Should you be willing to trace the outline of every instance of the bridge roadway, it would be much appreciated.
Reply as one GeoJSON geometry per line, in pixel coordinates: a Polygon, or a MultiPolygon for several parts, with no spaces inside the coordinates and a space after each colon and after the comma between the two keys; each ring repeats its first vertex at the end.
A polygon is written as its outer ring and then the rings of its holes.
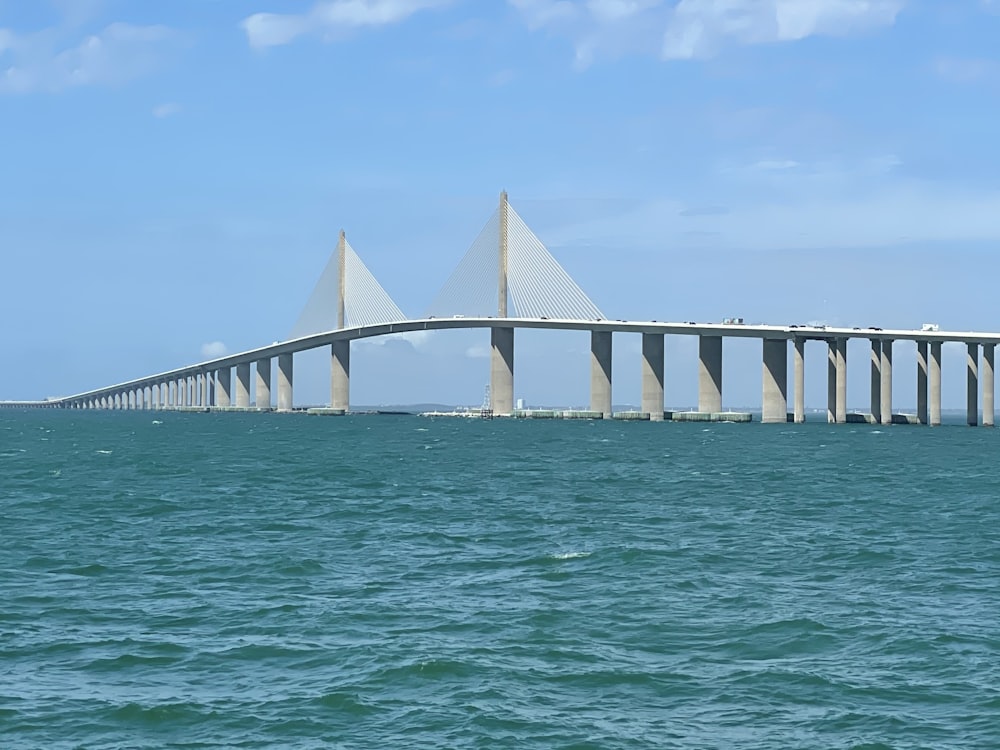
{"type": "Polygon", "coordinates": [[[580,320],[454,316],[449,318],[428,318],[322,332],[44,402],[0,402],[0,406],[38,406],[62,408],[110,408],[114,409],[207,407],[232,408],[232,369],[236,369],[235,407],[250,408],[250,366],[256,364],[256,403],[271,408],[271,362],[278,359],[278,411],[292,409],[293,370],[292,358],[295,353],[331,345],[331,407],[336,411],[349,409],[349,377],[350,341],[417,331],[492,328],[491,379],[495,413],[510,414],[513,410],[513,329],[520,328],[591,331],[592,340],[591,375],[591,411],[600,416],[611,417],[611,342],[613,333],[635,333],[643,335],[642,411],[655,421],[663,418],[664,335],[699,336],[699,413],[721,412],[723,338],[757,338],[762,340],[763,377],[762,416],[764,422],[804,421],[804,341],[819,340],[828,342],[828,421],[840,423],[848,421],[846,406],[847,340],[860,337],[871,340],[871,413],[864,418],[882,424],[892,424],[892,354],[894,341],[915,341],[917,348],[917,415],[912,419],[896,415],[895,421],[915,421],[921,424],[940,424],[941,345],[947,341],[967,344],[967,421],[971,425],[979,424],[979,387],[982,383],[982,424],[992,426],[994,419],[994,352],[1000,333],[842,328],[822,326],[787,326],[612,320],[580,320]],[[792,415],[787,414],[787,342],[794,343],[794,407],[792,415]]]}

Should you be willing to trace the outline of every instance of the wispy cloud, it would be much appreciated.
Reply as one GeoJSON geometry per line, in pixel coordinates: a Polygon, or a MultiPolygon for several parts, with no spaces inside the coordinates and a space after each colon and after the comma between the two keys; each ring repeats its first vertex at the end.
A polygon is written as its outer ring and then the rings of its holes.
{"type": "Polygon", "coordinates": [[[228,355],[228,348],[222,341],[214,341],[202,344],[200,351],[202,357],[207,360],[219,358],[228,355]]]}
{"type": "Polygon", "coordinates": [[[453,0],[323,0],[303,14],[256,13],[243,20],[241,25],[251,46],[261,48],[287,44],[304,35],[318,35],[327,40],[336,39],[353,30],[366,27],[376,27],[401,22],[419,11],[447,6],[453,0]]]}
{"type": "Polygon", "coordinates": [[[177,114],[181,111],[181,107],[179,104],[172,102],[168,102],[157,105],[153,108],[152,113],[155,118],[160,119],[168,118],[177,114]]]}
{"type": "Polygon", "coordinates": [[[846,36],[892,25],[907,0],[680,0],[676,3],[663,0],[508,0],[531,30],[543,29],[572,39],[576,49],[576,63],[581,66],[589,65],[597,56],[617,56],[636,53],[658,56],[668,60],[707,58],[721,53],[729,46],[795,41],[812,36],[846,36]]]}
{"type": "Polygon", "coordinates": [[[976,59],[971,58],[939,57],[934,61],[933,68],[937,76],[950,82],[967,84],[1000,78],[1000,61],[980,58],[976,59]]]}
{"type": "Polygon", "coordinates": [[[681,0],[670,14],[662,52],[666,59],[685,59],[711,57],[730,44],[759,44],[794,41],[813,36],[847,36],[894,24],[906,0],[787,0],[681,0]]]}
{"type": "Polygon", "coordinates": [[[75,87],[122,84],[151,72],[159,65],[168,49],[178,41],[178,35],[166,26],[139,26],[126,23],[113,23],[102,30],[68,45],[58,43],[61,35],[54,29],[19,34],[9,29],[0,29],[0,93],[56,92],[75,87]]]}
{"type": "Polygon", "coordinates": [[[552,230],[545,239],[553,247],[581,245],[584,241],[593,246],[630,247],[659,253],[664,246],[676,249],[789,250],[886,247],[913,242],[959,242],[1000,241],[1000,227],[994,219],[1000,212],[1000,191],[904,177],[890,171],[877,176],[879,158],[871,164],[843,165],[805,165],[799,170],[759,175],[761,189],[755,193],[738,190],[753,173],[738,175],[742,182],[734,186],[718,185],[719,193],[730,193],[726,212],[692,211],[679,200],[667,197],[644,201],[619,214],[591,221],[582,210],[577,221],[552,230]]]}

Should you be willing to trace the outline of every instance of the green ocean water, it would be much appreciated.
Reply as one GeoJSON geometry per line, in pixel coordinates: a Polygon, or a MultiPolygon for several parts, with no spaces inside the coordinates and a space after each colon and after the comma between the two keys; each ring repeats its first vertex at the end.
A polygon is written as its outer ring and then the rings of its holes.
{"type": "Polygon", "coordinates": [[[436,419],[399,416],[330,418],[265,414],[0,412],[0,748],[384,748],[1000,748],[1000,432],[985,429],[806,425],[768,426],[436,419]]]}

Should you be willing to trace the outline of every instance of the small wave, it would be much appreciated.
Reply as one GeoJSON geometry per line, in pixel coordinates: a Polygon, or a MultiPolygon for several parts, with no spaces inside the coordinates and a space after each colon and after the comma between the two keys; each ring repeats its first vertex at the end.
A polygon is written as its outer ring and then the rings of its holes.
{"type": "Polygon", "coordinates": [[[96,453],[104,455],[109,455],[113,453],[113,451],[109,450],[97,450],[96,453]]]}
{"type": "Polygon", "coordinates": [[[577,551],[569,551],[571,552],[554,553],[549,556],[551,559],[560,560],[576,559],[589,557],[592,553],[591,552],[577,551]]]}
{"type": "Polygon", "coordinates": [[[152,424],[156,425],[160,425],[164,423],[160,420],[154,420],[153,419],[152,424]]]}

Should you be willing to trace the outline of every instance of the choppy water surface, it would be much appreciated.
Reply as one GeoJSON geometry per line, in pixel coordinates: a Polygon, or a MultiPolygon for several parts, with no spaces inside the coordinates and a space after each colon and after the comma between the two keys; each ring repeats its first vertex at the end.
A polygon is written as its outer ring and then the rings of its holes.
{"type": "Polygon", "coordinates": [[[388,417],[317,418],[294,415],[107,414],[0,412],[0,746],[6,748],[216,747],[753,748],[1000,748],[1000,481],[997,431],[967,429],[493,421],[388,417]]]}

